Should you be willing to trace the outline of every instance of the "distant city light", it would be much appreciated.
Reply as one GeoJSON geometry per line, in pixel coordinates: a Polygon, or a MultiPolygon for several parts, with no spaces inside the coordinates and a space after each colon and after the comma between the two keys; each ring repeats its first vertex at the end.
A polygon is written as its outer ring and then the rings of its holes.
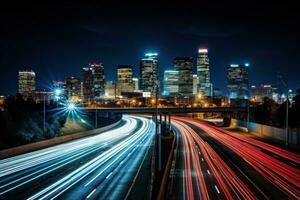
{"type": "Polygon", "coordinates": [[[178,71],[176,70],[165,70],[165,72],[170,73],[178,73],[178,71]]]}
{"type": "Polygon", "coordinates": [[[198,49],[198,53],[207,53],[208,51],[208,49],[203,48],[199,48],[201,49],[198,49]]]}
{"type": "Polygon", "coordinates": [[[240,65],[236,64],[230,64],[230,67],[238,67],[240,65]]]}
{"type": "Polygon", "coordinates": [[[154,56],[158,56],[158,53],[146,53],[145,56],[150,57],[154,56]]]}
{"type": "Polygon", "coordinates": [[[251,65],[249,63],[245,63],[245,66],[248,67],[251,65]]]}
{"type": "Polygon", "coordinates": [[[264,89],[265,88],[273,87],[271,85],[263,85],[264,89]]]}

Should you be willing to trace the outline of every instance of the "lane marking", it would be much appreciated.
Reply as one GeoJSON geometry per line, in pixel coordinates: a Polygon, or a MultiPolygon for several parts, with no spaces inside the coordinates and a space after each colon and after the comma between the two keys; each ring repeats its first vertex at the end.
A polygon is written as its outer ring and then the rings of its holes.
{"type": "Polygon", "coordinates": [[[125,161],[123,160],[118,164],[120,165],[125,161]]]}
{"type": "Polygon", "coordinates": [[[106,177],[107,180],[113,173],[114,172],[110,172],[111,173],[107,176],[106,177]]]}
{"type": "Polygon", "coordinates": [[[288,162],[294,166],[298,167],[298,165],[292,162],[288,162]]]}
{"type": "Polygon", "coordinates": [[[204,162],[204,160],[205,159],[201,158],[202,162],[204,162]]]}
{"type": "Polygon", "coordinates": [[[85,198],[88,199],[96,192],[96,189],[95,189],[85,198]]]}
{"type": "Polygon", "coordinates": [[[218,194],[220,194],[220,192],[217,186],[216,185],[214,186],[218,194]]]}
{"type": "Polygon", "coordinates": [[[210,176],[210,171],[208,170],[207,171],[207,172],[210,176]]]}
{"type": "Polygon", "coordinates": [[[272,155],[273,157],[278,158],[279,158],[277,155],[273,154],[272,155]]]}

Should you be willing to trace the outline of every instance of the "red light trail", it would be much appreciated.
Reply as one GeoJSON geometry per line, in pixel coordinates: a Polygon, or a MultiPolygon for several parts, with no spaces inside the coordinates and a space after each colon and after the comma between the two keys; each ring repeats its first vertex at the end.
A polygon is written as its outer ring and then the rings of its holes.
{"type": "MultiPolygon", "coordinates": [[[[189,123],[203,130],[205,134],[211,137],[231,150],[239,156],[272,184],[292,199],[300,199],[300,170],[294,166],[291,166],[283,162],[279,159],[271,156],[257,148],[258,147],[264,149],[277,155],[290,160],[298,164],[299,162],[299,155],[265,143],[243,135],[217,128],[206,123],[181,117],[174,117],[174,124],[178,127],[178,121],[189,123]]],[[[233,190],[235,194],[241,194],[243,198],[254,198],[253,194],[241,182],[230,169],[210,146],[202,140],[200,136],[191,128],[186,128],[200,148],[208,164],[214,173],[215,176],[226,198],[230,198],[230,194],[225,188],[226,186],[233,190]]]]}
{"type": "Polygon", "coordinates": [[[227,199],[254,199],[256,198],[252,191],[251,191],[224,161],[220,157],[211,146],[207,143],[190,127],[184,123],[176,120],[173,120],[172,122],[180,132],[182,136],[184,145],[185,155],[185,180],[186,190],[188,195],[187,199],[194,199],[194,195],[195,193],[194,188],[196,188],[197,193],[201,199],[209,199],[209,193],[207,189],[204,177],[204,173],[201,167],[199,156],[201,154],[208,165],[217,182],[218,186],[216,185],[214,186],[219,194],[218,185],[226,198],[227,199]],[[193,170],[195,174],[195,180],[196,184],[193,186],[192,174],[191,170],[193,170]]]}

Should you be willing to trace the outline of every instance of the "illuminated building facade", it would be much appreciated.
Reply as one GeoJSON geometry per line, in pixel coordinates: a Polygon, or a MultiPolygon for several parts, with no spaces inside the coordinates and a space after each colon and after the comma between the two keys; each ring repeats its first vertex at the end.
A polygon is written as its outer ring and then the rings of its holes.
{"type": "Polygon", "coordinates": [[[249,71],[248,64],[242,64],[238,65],[236,64],[232,64],[228,66],[227,71],[227,86],[228,94],[230,99],[248,99],[249,95],[249,82],[248,77],[249,71]]]}
{"type": "Polygon", "coordinates": [[[36,88],[35,83],[36,85],[36,75],[34,71],[19,71],[18,74],[18,93],[22,95],[24,99],[28,99],[29,97],[33,98],[34,96],[34,92],[36,88]]]}
{"type": "Polygon", "coordinates": [[[132,78],[133,86],[133,90],[135,91],[139,91],[139,82],[138,78],[132,78]]]}
{"type": "Polygon", "coordinates": [[[162,94],[165,96],[170,96],[172,97],[177,95],[178,93],[178,84],[179,72],[174,70],[165,70],[164,72],[164,76],[163,85],[164,89],[162,94]]]}
{"type": "Polygon", "coordinates": [[[86,67],[82,69],[82,99],[84,103],[88,103],[92,102],[94,97],[93,92],[93,69],[89,67],[86,67]]]}
{"type": "Polygon", "coordinates": [[[79,79],[75,77],[71,76],[73,77],[67,77],[65,81],[66,83],[66,93],[68,97],[68,99],[76,101],[80,101],[81,97],[81,83],[79,79]]]}
{"type": "Polygon", "coordinates": [[[263,102],[264,97],[267,97],[271,99],[273,98],[273,90],[271,85],[267,85],[263,84],[261,85],[252,85],[251,88],[251,100],[257,102],[263,102]]]}
{"type": "Polygon", "coordinates": [[[89,64],[89,68],[92,68],[93,74],[93,89],[94,101],[96,102],[100,100],[104,95],[105,91],[105,82],[104,65],[103,67],[102,63],[91,63],[93,64],[89,64]]]}
{"type": "Polygon", "coordinates": [[[141,84],[140,85],[143,92],[150,92],[153,97],[155,94],[156,86],[157,82],[157,78],[158,60],[158,54],[156,53],[146,53],[144,58],[140,60],[140,80],[141,84]]]}
{"type": "Polygon", "coordinates": [[[199,81],[198,92],[201,93],[206,96],[212,96],[212,86],[210,76],[211,78],[210,71],[210,66],[208,54],[208,49],[204,48],[200,48],[199,50],[198,48],[197,67],[197,75],[199,79],[199,81]]]}
{"type": "Polygon", "coordinates": [[[111,99],[115,99],[117,91],[116,84],[112,81],[107,81],[105,85],[105,98],[111,99]]]}
{"type": "Polygon", "coordinates": [[[118,93],[119,97],[122,93],[130,92],[133,92],[134,88],[133,87],[133,75],[132,66],[128,65],[119,65],[117,71],[117,83],[118,93]]]}
{"type": "Polygon", "coordinates": [[[198,91],[199,78],[198,77],[196,74],[193,74],[193,95],[197,95],[198,91]]]}
{"type": "Polygon", "coordinates": [[[193,92],[193,76],[192,72],[193,68],[193,57],[176,57],[174,60],[174,67],[177,72],[178,70],[178,91],[179,95],[184,96],[192,96],[193,92]]]}

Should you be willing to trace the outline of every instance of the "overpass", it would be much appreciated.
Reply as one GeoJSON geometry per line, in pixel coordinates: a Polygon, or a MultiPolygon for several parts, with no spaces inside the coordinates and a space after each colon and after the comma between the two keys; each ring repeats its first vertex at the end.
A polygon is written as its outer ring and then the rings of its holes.
{"type": "MultiPolygon", "coordinates": [[[[247,107],[220,107],[200,108],[177,108],[171,107],[173,108],[159,108],[158,107],[157,112],[161,114],[169,114],[190,113],[210,113],[214,112],[223,113],[232,113],[243,112],[247,112],[247,107]]],[[[141,108],[134,108],[130,107],[132,108],[85,108],[88,110],[97,110],[97,112],[109,113],[120,114],[155,114],[156,112],[156,108],[145,108],[147,107],[141,108]]]]}
{"type": "MultiPolygon", "coordinates": [[[[97,107],[99,108],[81,108],[92,113],[95,113],[96,117],[96,122],[99,115],[100,114],[101,116],[101,113],[108,117],[114,119],[117,115],[128,114],[148,114],[153,116],[155,116],[157,111],[158,116],[157,116],[160,120],[161,121],[163,115],[166,120],[169,127],[170,127],[171,123],[171,115],[174,114],[195,113],[221,113],[226,114],[235,115],[240,112],[247,112],[247,107],[224,107],[194,108],[157,108],[151,108],[145,107],[141,108],[141,107],[136,108],[132,107],[128,108],[103,108],[97,107]]],[[[97,124],[97,122],[94,123],[97,124]]]]}

